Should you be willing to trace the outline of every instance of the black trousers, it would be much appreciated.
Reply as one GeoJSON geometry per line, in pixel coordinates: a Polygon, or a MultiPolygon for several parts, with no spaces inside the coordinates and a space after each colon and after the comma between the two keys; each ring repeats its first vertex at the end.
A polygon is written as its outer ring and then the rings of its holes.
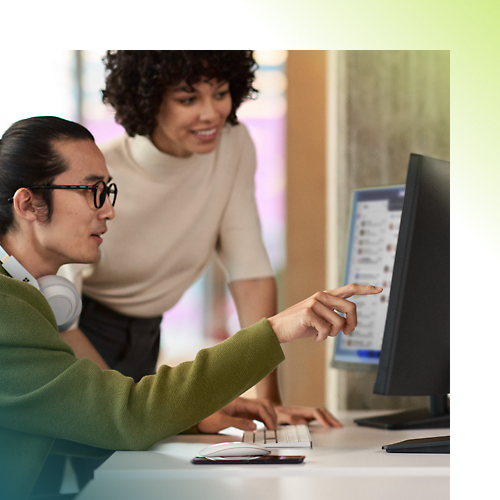
{"type": "MultiPolygon", "coordinates": [[[[35,486],[30,496],[30,500],[72,500],[78,493],[64,494],[59,494],[64,476],[64,470],[66,459],[66,455],[49,455],[46,461],[35,486]]],[[[70,458],[77,480],[78,487],[80,492],[93,477],[94,470],[100,466],[109,457],[95,458],[91,458],[75,457],[71,456],[70,458]]]]}
{"type": "Polygon", "coordinates": [[[82,299],[82,311],[79,323],[79,327],[103,358],[110,368],[114,369],[127,376],[132,377],[137,383],[143,376],[154,374],[156,370],[156,366],[159,352],[161,316],[150,318],[140,318],[127,316],[117,312],[84,295],[82,299]]]}

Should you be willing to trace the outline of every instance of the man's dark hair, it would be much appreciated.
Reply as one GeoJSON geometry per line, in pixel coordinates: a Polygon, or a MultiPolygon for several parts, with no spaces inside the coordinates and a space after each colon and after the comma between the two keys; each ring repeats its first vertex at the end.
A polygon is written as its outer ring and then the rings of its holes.
{"type": "MultiPolygon", "coordinates": [[[[82,125],[56,117],[43,116],[20,120],[9,127],[0,140],[0,238],[8,232],[14,225],[14,213],[13,204],[8,201],[19,188],[40,185],[49,185],[53,183],[54,179],[68,168],[67,162],[58,154],[55,145],[58,141],[79,140],[90,140],[95,142],[91,133],[82,125]]],[[[46,208],[46,222],[50,222],[52,211],[52,190],[39,190],[39,196],[46,208]]]]}
{"type": "Polygon", "coordinates": [[[229,81],[232,103],[232,108],[227,120],[232,125],[238,124],[236,112],[244,99],[252,97],[257,91],[253,87],[254,74],[257,67],[252,51],[108,51],[103,59],[106,69],[106,85],[103,91],[103,102],[111,105],[116,111],[115,120],[124,127],[130,137],[137,135],[151,136],[157,125],[157,117],[167,87],[174,86],[184,81],[190,86],[205,78],[229,81]]]}

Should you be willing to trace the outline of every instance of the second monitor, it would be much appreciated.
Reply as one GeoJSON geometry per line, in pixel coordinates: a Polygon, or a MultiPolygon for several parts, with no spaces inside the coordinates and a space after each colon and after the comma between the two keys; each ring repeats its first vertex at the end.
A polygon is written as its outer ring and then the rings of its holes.
{"type": "Polygon", "coordinates": [[[379,360],[386,317],[397,242],[405,190],[405,185],[354,190],[353,192],[345,280],[345,284],[353,282],[380,286],[385,289],[379,297],[358,296],[351,299],[357,305],[358,323],[356,330],[349,336],[338,336],[335,343],[335,349],[332,366],[342,369],[376,371],[379,360]]]}

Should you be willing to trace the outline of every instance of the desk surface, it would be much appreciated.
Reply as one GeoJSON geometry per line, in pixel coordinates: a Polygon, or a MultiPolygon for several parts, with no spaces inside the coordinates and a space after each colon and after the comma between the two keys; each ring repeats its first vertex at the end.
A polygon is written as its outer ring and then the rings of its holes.
{"type": "MultiPolygon", "coordinates": [[[[207,444],[234,440],[226,435],[193,435],[177,436],[164,440],[146,452],[117,452],[94,472],[94,479],[77,498],[80,500],[103,498],[111,499],[162,498],[203,498],[209,500],[270,498],[275,499],[333,498],[337,500],[362,498],[401,499],[448,499],[450,492],[450,455],[410,454],[390,454],[381,449],[382,445],[412,438],[450,434],[448,429],[401,431],[388,431],[357,426],[351,421],[361,414],[350,413],[339,416],[344,425],[342,429],[326,429],[311,425],[313,449],[289,449],[273,450],[273,453],[305,455],[305,463],[296,465],[191,465],[190,460],[207,444]]],[[[242,436],[235,433],[237,440],[242,436]]]]}

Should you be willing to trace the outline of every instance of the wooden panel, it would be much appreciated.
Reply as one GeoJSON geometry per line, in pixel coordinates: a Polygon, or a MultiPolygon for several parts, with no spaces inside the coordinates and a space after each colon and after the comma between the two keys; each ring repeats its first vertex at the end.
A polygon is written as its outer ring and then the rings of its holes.
{"type": "MultiPolygon", "coordinates": [[[[325,94],[326,51],[289,51],[287,67],[288,76],[287,147],[287,262],[284,278],[284,302],[287,307],[304,299],[317,291],[325,288],[325,230],[326,162],[325,125],[326,121],[325,94]]],[[[312,406],[323,406],[325,386],[325,345],[316,343],[312,338],[284,345],[286,360],[279,368],[280,385],[283,398],[287,404],[312,406]]]]}

